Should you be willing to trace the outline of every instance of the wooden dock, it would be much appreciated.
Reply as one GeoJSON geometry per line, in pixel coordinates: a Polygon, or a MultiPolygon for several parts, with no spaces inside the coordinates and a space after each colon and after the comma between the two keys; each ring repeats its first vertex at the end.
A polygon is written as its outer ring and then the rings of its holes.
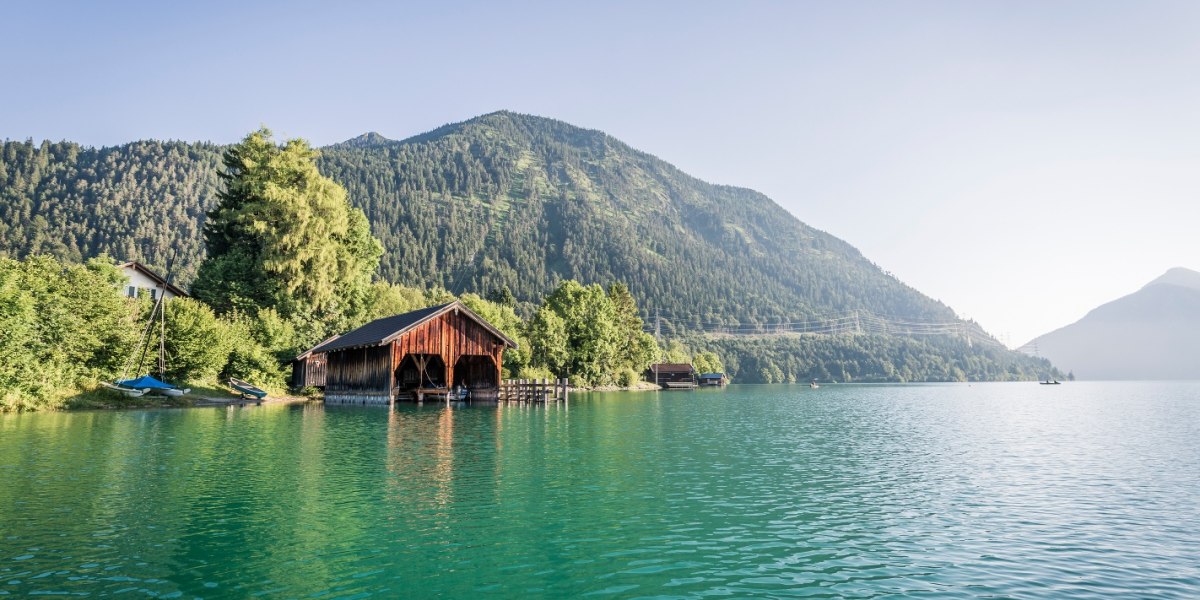
{"type": "Polygon", "coordinates": [[[533,403],[566,402],[569,396],[569,380],[564,378],[559,380],[541,379],[531,379],[505,380],[501,383],[497,400],[503,402],[533,403]]]}

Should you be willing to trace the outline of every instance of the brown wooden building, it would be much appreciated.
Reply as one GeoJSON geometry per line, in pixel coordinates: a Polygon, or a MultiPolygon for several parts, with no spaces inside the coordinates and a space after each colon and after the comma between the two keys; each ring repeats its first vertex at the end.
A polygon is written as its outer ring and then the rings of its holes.
{"type": "Polygon", "coordinates": [[[325,402],[341,404],[387,404],[399,399],[411,399],[420,394],[436,395],[464,386],[476,397],[494,395],[501,382],[503,351],[517,344],[460,302],[456,301],[374,321],[314,348],[309,355],[323,354],[325,358],[325,402]]]}
{"type": "Polygon", "coordinates": [[[292,375],[291,384],[293,388],[303,388],[308,387],[325,388],[327,355],[323,352],[315,353],[315,349],[340,337],[339,335],[333,335],[320,343],[294,358],[292,362],[292,375]]]}
{"type": "Polygon", "coordinates": [[[696,387],[695,369],[691,364],[669,363],[657,363],[650,366],[647,374],[648,380],[667,389],[690,389],[696,387]]]}

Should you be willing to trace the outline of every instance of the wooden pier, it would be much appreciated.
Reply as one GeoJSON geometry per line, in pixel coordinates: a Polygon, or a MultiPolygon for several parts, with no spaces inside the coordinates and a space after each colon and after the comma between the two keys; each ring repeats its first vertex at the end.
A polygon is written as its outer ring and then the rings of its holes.
{"type": "Polygon", "coordinates": [[[567,378],[556,380],[538,379],[503,380],[499,389],[498,400],[502,402],[535,403],[542,403],[562,401],[567,402],[569,395],[569,382],[567,378]]]}

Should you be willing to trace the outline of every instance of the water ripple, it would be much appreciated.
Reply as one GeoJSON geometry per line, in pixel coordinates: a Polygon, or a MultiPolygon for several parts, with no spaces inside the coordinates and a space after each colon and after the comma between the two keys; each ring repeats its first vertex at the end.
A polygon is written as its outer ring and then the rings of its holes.
{"type": "Polygon", "coordinates": [[[1021,383],[965,386],[828,386],[816,391],[786,386],[745,386],[712,393],[578,395],[569,407],[401,407],[395,410],[305,406],[0,416],[0,596],[45,594],[208,598],[281,597],[343,598],[444,596],[674,598],[721,596],[832,598],[1195,598],[1200,590],[1200,384],[1073,384],[1049,391],[1021,383]]]}

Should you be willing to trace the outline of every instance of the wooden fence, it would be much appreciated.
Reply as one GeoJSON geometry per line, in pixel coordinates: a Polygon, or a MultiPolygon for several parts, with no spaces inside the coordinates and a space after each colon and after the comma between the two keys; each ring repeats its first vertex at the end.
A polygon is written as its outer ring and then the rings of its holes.
{"type": "Polygon", "coordinates": [[[567,378],[555,380],[539,379],[505,380],[500,384],[498,400],[510,402],[542,402],[567,401],[569,393],[569,383],[567,378]]]}

